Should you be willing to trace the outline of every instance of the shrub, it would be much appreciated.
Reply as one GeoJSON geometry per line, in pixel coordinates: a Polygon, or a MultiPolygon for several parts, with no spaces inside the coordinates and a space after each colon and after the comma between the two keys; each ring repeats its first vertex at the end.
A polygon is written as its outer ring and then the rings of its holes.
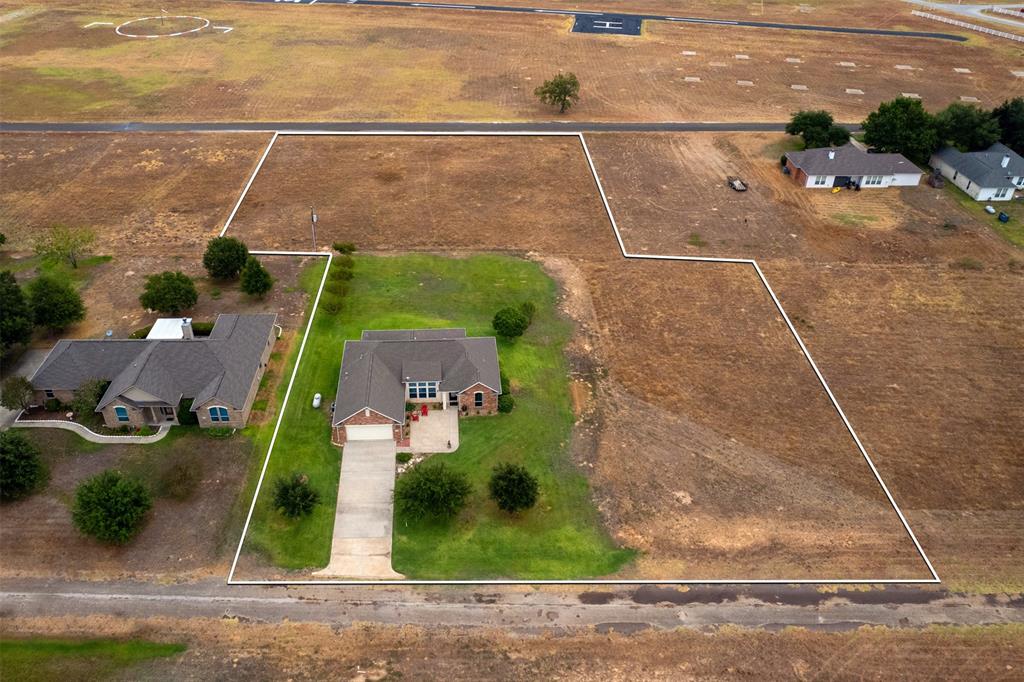
{"type": "Polygon", "coordinates": [[[342,299],[336,296],[325,294],[321,296],[320,303],[320,307],[326,312],[332,315],[338,314],[341,310],[343,306],[342,299]]]}
{"type": "Polygon", "coordinates": [[[48,275],[41,275],[27,285],[28,296],[33,313],[35,324],[46,327],[52,331],[58,331],[84,319],[86,310],[81,297],[69,281],[59,280],[48,275]]]}
{"type": "Polygon", "coordinates": [[[177,418],[180,425],[197,425],[199,422],[197,414],[191,411],[193,403],[193,399],[184,399],[179,405],[177,409],[177,418]]]}
{"type": "Polygon", "coordinates": [[[241,271],[240,278],[240,287],[243,292],[251,296],[262,297],[269,292],[273,285],[274,280],[270,274],[257,258],[250,256],[247,260],[241,271]]]}
{"type": "Polygon", "coordinates": [[[688,244],[697,247],[701,247],[706,246],[707,242],[703,239],[699,233],[693,232],[695,233],[691,233],[688,239],[688,244]]]}
{"type": "Polygon", "coordinates": [[[396,461],[400,464],[405,464],[412,460],[412,453],[406,452],[400,452],[396,454],[396,461]]]}
{"type": "Polygon", "coordinates": [[[525,332],[529,325],[529,321],[522,311],[516,308],[507,307],[498,311],[493,318],[492,325],[495,331],[500,335],[507,338],[515,338],[520,336],[525,332]]]}
{"type": "Polygon", "coordinates": [[[333,249],[343,255],[348,255],[356,251],[357,247],[351,242],[335,242],[331,245],[333,249]]]}
{"type": "Polygon", "coordinates": [[[500,386],[502,394],[511,394],[510,384],[510,380],[503,370],[499,370],[500,382],[500,386]]]}
{"type": "Polygon", "coordinates": [[[396,507],[402,514],[415,519],[429,518],[440,519],[451,519],[464,507],[471,492],[471,486],[466,475],[451,469],[443,462],[435,463],[424,462],[414,467],[400,477],[396,485],[395,496],[396,507]]]}
{"type": "Polygon", "coordinates": [[[495,501],[500,509],[509,513],[514,513],[524,509],[529,509],[535,505],[539,494],[539,486],[536,478],[520,465],[505,463],[495,467],[489,482],[490,497],[495,501]]]}
{"type": "Polygon", "coordinates": [[[177,462],[168,467],[161,473],[158,483],[158,489],[161,495],[177,500],[185,500],[192,496],[202,478],[202,463],[197,457],[185,461],[177,462]]]}
{"type": "Polygon", "coordinates": [[[180,271],[176,272],[166,271],[157,275],[149,276],[146,281],[144,293],[139,298],[141,305],[148,309],[175,315],[194,306],[198,299],[198,293],[192,279],[180,271]]]}
{"type": "Polygon", "coordinates": [[[34,390],[31,384],[25,377],[19,376],[10,376],[3,383],[0,396],[0,405],[11,410],[23,410],[28,408],[32,403],[34,396],[34,390]]]}
{"type": "Polygon", "coordinates": [[[23,498],[36,490],[45,477],[45,469],[39,457],[38,449],[20,432],[13,430],[0,432],[0,500],[9,501],[23,498]]]}
{"type": "Polygon", "coordinates": [[[249,254],[246,245],[238,239],[231,237],[215,237],[209,241],[203,257],[203,264],[210,276],[215,279],[226,280],[237,278],[248,260],[249,254]]]}
{"type": "Polygon", "coordinates": [[[228,438],[234,434],[235,429],[231,427],[214,427],[203,429],[203,431],[208,437],[218,439],[228,438]]]}
{"type": "Polygon", "coordinates": [[[513,396],[507,393],[502,393],[498,398],[497,404],[499,413],[510,413],[514,408],[515,404],[515,400],[513,396]]]}
{"type": "Polygon", "coordinates": [[[346,296],[350,287],[345,281],[330,280],[325,284],[324,292],[328,293],[340,298],[346,296]]]}
{"type": "Polygon", "coordinates": [[[78,415],[85,415],[94,413],[98,403],[102,397],[109,383],[99,379],[94,379],[88,381],[83,384],[74,392],[74,396],[69,406],[72,412],[78,415]]]}
{"type": "Polygon", "coordinates": [[[48,412],[58,412],[62,411],[63,406],[59,399],[54,398],[50,398],[45,401],[44,405],[44,409],[48,412]]]}
{"type": "Polygon", "coordinates": [[[528,324],[532,324],[536,311],[536,305],[530,301],[526,301],[520,305],[520,310],[527,320],[528,324]]]}
{"type": "Polygon", "coordinates": [[[148,335],[152,328],[152,325],[149,325],[142,328],[136,330],[132,332],[129,336],[130,339],[145,339],[148,335]]]}
{"type": "Polygon", "coordinates": [[[298,518],[309,514],[319,501],[319,494],[311,487],[307,475],[295,473],[290,477],[281,477],[275,481],[273,498],[275,508],[289,518],[298,518]]]}
{"type": "Polygon", "coordinates": [[[342,265],[338,266],[333,266],[330,271],[329,278],[338,281],[350,281],[354,276],[352,268],[342,265]]]}
{"type": "Polygon", "coordinates": [[[105,542],[124,544],[131,540],[140,529],[145,516],[152,506],[150,494],[142,484],[115,471],[108,470],[82,483],[77,490],[72,515],[76,527],[83,533],[105,542]]]}

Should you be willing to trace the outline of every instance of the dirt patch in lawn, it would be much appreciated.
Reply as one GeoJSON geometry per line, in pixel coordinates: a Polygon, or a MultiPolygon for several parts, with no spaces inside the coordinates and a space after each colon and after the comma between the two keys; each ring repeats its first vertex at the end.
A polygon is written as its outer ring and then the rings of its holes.
{"type": "Polygon", "coordinates": [[[283,136],[278,139],[229,229],[229,234],[245,240],[253,249],[308,249],[312,247],[309,220],[310,205],[315,205],[318,215],[318,246],[349,240],[365,250],[424,250],[446,252],[491,250],[581,256],[597,261],[617,258],[618,250],[579,140],[574,137],[406,137],[372,136],[283,136]]]}
{"type": "Polygon", "coordinates": [[[1005,263],[1011,248],[1000,237],[964,209],[947,193],[922,183],[919,187],[832,192],[800,187],[781,171],[780,156],[793,147],[795,139],[775,134],[707,134],[587,135],[587,141],[628,251],[642,253],[748,258],[795,257],[807,262],[944,263],[967,255],[988,262],[1005,263]],[[750,188],[741,194],[726,187],[726,176],[740,176],[750,188]]]}
{"type": "Polygon", "coordinates": [[[179,579],[226,573],[232,542],[231,513],[239,495],[251,455],[250,443],[239,434],[227,439],[213,439],[199,432],[170,436],[156,444],[139,446],[86,444],[73,434],[60,431],[32,430],[28,436],[37,443],[50,470],[50,482],[43,491],[21,501],[0,506],[0,543],[5,548],[1,571],[4,576],[53,576],[91,579],[115,577],[145,578],[163,576],[179,579]],[[161,471],[176,463],[190,463],[201,475],[192,497],[181,501],[157,495],[142,532],[125,547],[108,546],[81,535],[73,525],[70,512],[77,484],[105,470],[115,468],[142,479],[153,492],[159,492],[161,471]]]}
{"type": "Polygon", "coordinates": [[[0,134],[0,176],[0,230],[8,236],[8,248],[29,250],[36,236],[56,224],[92,229],[97,235],[96,252],[110,255],[137,254],[154,255],[200,253],[207,240],[218,233],[269,138],[265,135],[167,134],[86,134],[0,134]]]}

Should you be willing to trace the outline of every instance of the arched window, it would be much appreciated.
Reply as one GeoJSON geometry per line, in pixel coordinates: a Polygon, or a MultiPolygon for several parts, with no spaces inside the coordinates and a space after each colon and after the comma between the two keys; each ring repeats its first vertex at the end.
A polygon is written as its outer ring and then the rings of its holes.
{"type": "Polygon", "coordinates": [[[482,408],[484,404],[484,396],[483,392],[474,392],[474,406],[477,408],[482,408]]]}
{"type": "Polygon", "coordinates": [[[127,408],[122,406],[117,406],[114,408],[115,416],[119,422],[129,422],[129,416],[127,408]]]}
{"type": "Polygon", "coordinates": [[[227,422],[229,419],[228,411],[226,407],[215,406],[209,408],[209,413],[211,422],[227,422]]]}

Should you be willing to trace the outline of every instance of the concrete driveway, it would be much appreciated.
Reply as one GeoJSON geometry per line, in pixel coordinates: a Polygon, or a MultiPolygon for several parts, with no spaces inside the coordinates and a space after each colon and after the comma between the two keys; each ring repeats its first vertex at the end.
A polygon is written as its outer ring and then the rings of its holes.
{"type": "Polygon", "coordinates": [[[400,579],[405,577],[391,568],[393,512],[393,497],[396,469],[396,446],[393,440],[372,441],[353,441],[346,444],[343,451],[331,555],[329,566],[313,575],[362,579],[400,579]]]}
{"type": "MultiPolygon", "coordinates": [[[[29,348],[12,365],[3,367],[2,375],[4,379],[11,376],[20,376],[29,377],[42,363],[50,349],[33,349],[29,348]]],[[[18,411],[0,407],[0,431],[8,428],[17,417],[18,411]]]]}

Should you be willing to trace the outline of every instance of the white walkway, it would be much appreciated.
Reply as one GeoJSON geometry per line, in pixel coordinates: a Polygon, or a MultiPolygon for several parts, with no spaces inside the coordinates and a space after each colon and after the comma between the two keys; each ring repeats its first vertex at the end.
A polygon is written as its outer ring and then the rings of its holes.
{"type": "Polygon", "coordinates": [[[396,448],[393,440],[353,441],[346,444],[343,450],[331,556],[328,566],[313,575],[362,579],[400,579],[405,577],[393,571],[391,563],[393,514],[393,496],[396,466],[396,448]]]}
{"type": "Polygon", "coordinates": [[[60,420],[17,420],[11,425],[16,428],[56,428],[74,432],[86,440],[94,443],[107,444],[148,444],[163,440],[172,426],[168,424],[161,425],[155,434],[145,436],[119,435],[115,436],[99,434],[76,422],[60,420]]]}

